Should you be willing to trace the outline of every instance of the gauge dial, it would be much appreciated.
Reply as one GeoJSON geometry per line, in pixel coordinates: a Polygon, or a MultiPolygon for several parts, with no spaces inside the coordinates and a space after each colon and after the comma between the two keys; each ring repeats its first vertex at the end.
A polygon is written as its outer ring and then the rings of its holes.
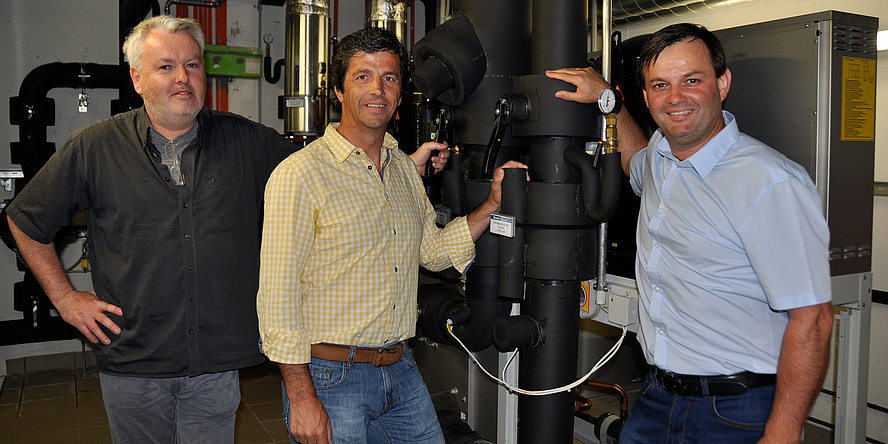
{"type": "Polygon", "coordinates": [[[617,91],[611,88],[607,88],[602,90],[598,99],[598,106],[602,113],[607,114],[614,113],[619,111],[619,100],[617,95],[617,91]]]}

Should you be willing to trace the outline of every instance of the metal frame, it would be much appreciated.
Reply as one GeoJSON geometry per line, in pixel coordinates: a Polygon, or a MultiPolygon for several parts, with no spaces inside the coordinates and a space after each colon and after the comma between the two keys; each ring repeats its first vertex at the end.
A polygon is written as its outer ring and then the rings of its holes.
{"type": "Polygon", "coordinates": [[[835,365],[837,377],[835,412],[835,442],[849,444],[865,442],[866,433],[867,399],[872,298],[872,272],[834,277],[832,281],[833,304],[840,307],[837,358],[835,365]]]}

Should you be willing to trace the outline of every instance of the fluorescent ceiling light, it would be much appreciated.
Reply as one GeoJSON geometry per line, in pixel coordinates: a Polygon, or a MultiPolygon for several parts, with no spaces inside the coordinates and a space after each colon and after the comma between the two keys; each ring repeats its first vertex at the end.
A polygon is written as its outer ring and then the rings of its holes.
{"type": "Polygon", "coordinates": [[[884,50],[888,50],[888,30],[884,30],[877,33],[877,50],[879,51],[884,50]]]}

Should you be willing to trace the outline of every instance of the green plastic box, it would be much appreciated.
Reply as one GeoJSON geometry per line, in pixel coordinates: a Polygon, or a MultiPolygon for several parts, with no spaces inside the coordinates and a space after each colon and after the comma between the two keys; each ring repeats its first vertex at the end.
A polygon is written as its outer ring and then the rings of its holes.
{"type": "Polygon", "coordinates": [[[262,75],[261,71],[262,59],[260,48],[231,46],[209,45],[205,45],[204,56],[205,67],[207,75],[235,77],[238,78],[260,78],[262,75]]]}

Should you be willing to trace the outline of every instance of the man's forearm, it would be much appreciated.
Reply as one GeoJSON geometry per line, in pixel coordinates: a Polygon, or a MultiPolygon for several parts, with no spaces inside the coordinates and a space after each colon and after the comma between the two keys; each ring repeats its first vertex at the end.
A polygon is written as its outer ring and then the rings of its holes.
{"type": "Polygon", "coordinates": [[[493,213],[499,210],[499,206],[494,203],[492,199],[488,198],[467,216],[467,221],[473,241],[477,241],[486,231],[489,227],[491,213],[493,213]]]}
{"type": "Polygon", "coordinates": [[[833,311],[830,303],[790,310],[790,320],[783,341],[778,367],[776,392],[771,413],[766,426],[763,442],[798,442],[805,422],[823,382],[829,361],[829,342],[833,320],[833,311]]]}
{"type": "Polygon", "coordinates": [[[317,396],[307,364],[279,364],[283,381],[285,385],[290,405],[290,433],[298,442],[311,443],[329,443],[332,439],[332,428],[325,408],[317,396]]]}
{"type": "Polygon", "coordinates": [[[54,244],[44,244],[32,239],[18,228],[8,215],[7,220],[12,234],[15,239],[17,248],[51,301],[55,302],[66,294],[74,289],[59,260],[54,244]]]}
{"type": "Polygon", "coordinates": [[[629,176],[629,163],[633,155],[647,145],[648,141],[643,132],[631,115],[624,106],[617,115],[617,139],[619,143],[618,150],[621,155],[621,163],[625,174],[629,176]]]}
{"type": "Polygon", "coordinates": [[[505,169],[516,168],[521,168],[526,170],[528,166],[516,161],[508,161],[494,171],[489,195],[484,201],[467,216],[467,221],[473,241],[477,241],[484,233],[488,229],[490,221],[490,215],[500,210],[501,206],[502,192],[502,184],[505,174],[505,169]]]}
{"type": "Polygon", "coordinates": [[[316,396],[313,383],[308,368],[308,364],[287,364],[279,363],[280,371],[288,393],[291,399],[298,399],[305,396],[316,396]]]}

